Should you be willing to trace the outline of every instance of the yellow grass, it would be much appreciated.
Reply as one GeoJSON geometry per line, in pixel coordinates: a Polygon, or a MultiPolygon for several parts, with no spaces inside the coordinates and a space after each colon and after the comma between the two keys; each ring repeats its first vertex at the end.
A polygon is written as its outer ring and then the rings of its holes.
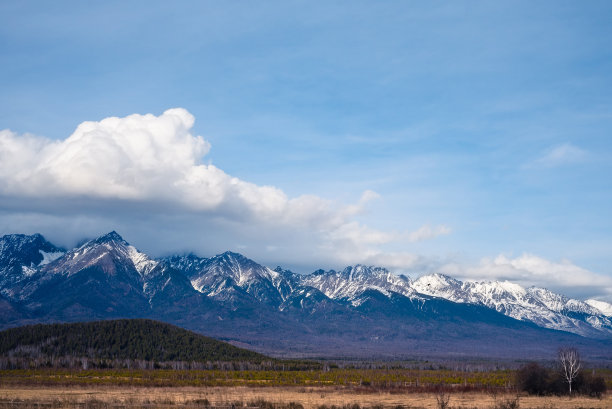
{"type": "MultiPolygon", "coordinates": [[[[384,393],[357,393],[353,390],[332,387],[300,388],[283,387],[261,388],[237,387],[171,387],[167,388],[123,387],[112,386],[106,387],[46,387],[2,386],[0,390],[0,402],[6,403],[20,400],[35,403],[48,403],[60,401],[68,403],[85,402],[94,399],[116,405],[138,406],[142,404],[156,406],[182,405],[199,400],[207,399],[213,405],[221,405],[232,402],[245,402],[261,399],[277,404],[285,404],[292,402],[301,403],[305,409],[316,408],[320,405],[341,405],[358,403],[361,407],[370,407],[378,404],[390,408],[401,405],[407,408],[437,408],[435,394],[425,393],[394,394],[384,393]]],[[[534,408],[567,409],[590,408],[612,408],[612,397],[608,395],[601,399],[581,397],[570,398],[566,397],[541,397],[519,396],[520,409],[534,408]]],[[[495,396],[481,393],[455,393],[450,396],[450,406],[454,408],[492,408],[496,403],[506,399],[514,399],[517,395],[499,395],[495,396]]]]}

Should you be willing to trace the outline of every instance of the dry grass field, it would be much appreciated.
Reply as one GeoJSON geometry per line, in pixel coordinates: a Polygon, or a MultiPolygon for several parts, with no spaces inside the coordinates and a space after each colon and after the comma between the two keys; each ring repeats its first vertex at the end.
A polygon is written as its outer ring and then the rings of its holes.
{"type": "MultiPolygon", "coordinates": [[[[230,408],[234,406],[262,407],[262,401],[264,409],[281,408],[299,408],[298,405],[289,406],[291,402],[302,405],[304,409],[317,408],[323,405],[342,407],[358,405],[362,408],[395,408],[400,406],[406,409],[413,408],[438,408],[437,395],[430,393],[404,393],[364,392],[349,388],[329,387],[269,387],[265,388],[243,387],[188,387],[80,386],[69,387],[49,386],[0,386],[0,408],[32,409],[59,408],[109,409],[116,408],[203,408],[208,406],[230,408]]],[[[518,396],[518,404],[521,409],[536,408],[549,409],[608,408],[612,409],[612,396],[608,395],[601,399],[581,397],[546,397],[518,396]]],[[[511,408],[503,404],[517,400],[517,395],[495,395],[475,392],[469,393],[457,393],[450,394],[449,408],[511,408]]]]}

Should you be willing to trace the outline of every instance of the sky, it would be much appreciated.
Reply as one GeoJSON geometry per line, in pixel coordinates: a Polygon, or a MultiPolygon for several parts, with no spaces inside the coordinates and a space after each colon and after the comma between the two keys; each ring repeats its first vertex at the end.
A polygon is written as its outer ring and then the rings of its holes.
{"type": "Polygon", "coordinates": [[[526,286],[543,286],[574,297],[612,301],[612,29],[612,4],[608,1],[409,2],[314,1],[104,1],[0,1],[0,234],[40,232],[52,242],[69,248],[82,240],[115,230],[139,249],[155,256],[192,252],[207,257],[232,249],[272,268],[278,265],[303,273],[358,264],[378,265],[412,276],[435,272],[472,280],[510,280],[526,286]]]}

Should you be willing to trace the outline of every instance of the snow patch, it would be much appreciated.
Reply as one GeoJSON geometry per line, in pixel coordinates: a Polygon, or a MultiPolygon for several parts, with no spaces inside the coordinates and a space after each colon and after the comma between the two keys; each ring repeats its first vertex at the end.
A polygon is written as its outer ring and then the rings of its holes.
{"type": "Polygon", "coordinates": [[[150,271],[158,265],[158,262],[150,259],[146,254],[139,252],[135,247],[131,246],[127,246],[127,255],[140,275],[143,276],[147,275],[150,271]]]}
{"type": "Polygon", "coordinates": [[[30,267],[24,266],[22,266],[22,271],[24,275],[24,276],[29,277],[33,275],[36,271],[36,270],[30,267]]]}
{"type": "Polygon", "coordinates": [[[39,253],[43,256],[43,260],[38,264],[38,266],[42,266],[48,264],[53,261],[54,261],[59,258],[65,254],[64,252],[46,252],[42,250],[39,250],[39,253]]]}

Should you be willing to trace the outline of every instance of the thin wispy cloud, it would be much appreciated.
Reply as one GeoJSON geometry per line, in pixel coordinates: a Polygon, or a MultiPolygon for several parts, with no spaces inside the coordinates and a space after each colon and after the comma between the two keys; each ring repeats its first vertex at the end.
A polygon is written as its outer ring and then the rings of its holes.
{"type": "Polygon", "coordinates": [[[551,168],[582,163],[588,159],[588,152],[570,143],[563,143],[563,144],[552,147],[545,152],[545,153],[528,164],[528,167],[541,168],[551,168]]]}

